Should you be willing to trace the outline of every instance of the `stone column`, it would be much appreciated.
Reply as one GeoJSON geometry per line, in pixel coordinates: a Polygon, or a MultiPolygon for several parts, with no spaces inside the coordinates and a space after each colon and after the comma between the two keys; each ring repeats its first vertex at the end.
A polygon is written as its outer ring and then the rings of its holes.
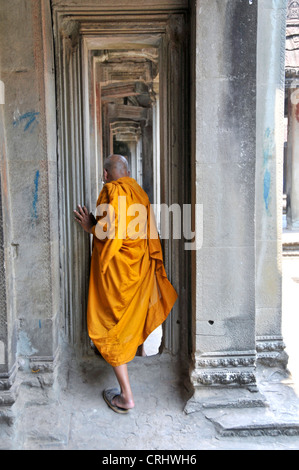
{"type": "MultiPolygon", "coordinates": [[[[3,421],[9,424],[13,423],[13,415],[11,411],[11,406],[15,401],[17,394],[17,387],[15,381],[17,370],[16,349],[17,327],[16,315],[14,307],[14,287],[13,279],[14,275],[12,261],[15,255],[17,248],[11,241],[10,198],[9,189],[10,187],[7,168],[7,148],[4,115],[5,99],[5,84],[1,80],[0,111],[0,187],[0,428],[3,421]]],[[[1,439],[5,441],[5,437],[1,435],[1,439]]]]}
{"type": "MultiPolygon", "coordinates": [[[[7,299],[7,304],[13,306],[15,318],[9,317],[7,327],[9,335],[14,328],[15,345],[10,345],[7,354],[12,355],[15,347],[22,368],[35,377],[42,372],[52,372],[58,347],[59,280],[57,182],[55,81],[52,42],[52,29],[50,0],[13,0],[9,2],[0,0],[1,16],[0,38],[1,60],[1,79],[5,85],[5,104],[3,109],[4,129],[7,144],[5,154],[7,175],[10,185],[2,187],[10,201],[7,217],[11,225],[6,243],[11,248],[7,254],[13,270],[6,273],[7,279],[11,273],[13,281],[13,291],[7,299]]],[[[44,377],[44,381],[52,380],[49,375],[44,377]]]]}
{"type": "Polygon", "coordinates": [[[206,407],[223,406],[246,406],[262,404],[263,400],[257,391],[255,369],[255,200],[256,52],[257,1],[224,0],[220,2],[215,0],[200,0],[195,7],[196,44],[194,44],[194,91],[193,202],[203,205],[203,241],[201,249],[193,252],[193,357],[193,369],[191,373],[191,380],[195,393],[186,406],[187,413],[206,407]]]}
{"type": "MultiPolygon", "coordinates": [[[[299,192],[298,188],[299,166],[299,70],[299,2],[292,0],[288,0],[287,5],[286,38],[286,52],[285,61],[286,83],[286,92],[288,100],[288,107],[287,111],[288,119],[287,151],[286,160],[285,185],[285,190],[287,197],[287,229],[298,233],[299,225],[299,192]]],[[[285,248],[295,249],[298,248],[298,242],[295,234],[289,234],[290,240],[283,244],[285,248]]]]}
{"type": "Polygon", "coordinates": [[[287,225],[289,229],[298,231],[299,227],[299,188],[298,184],[299,178],[299,78],[293,79],[288,90],[288,130],[287,153],[287,212],[287,225]]]}
{"type": "Polygon", "coordinates": [[[286,12],[286,0],[263,0],[258,6],[258,19],[257,96],[257,121],[256,132],[257,138],[256,171],[256,326],[258,359],[268,365],[274,366],[280,364],[286,365],[287,360],[281,331],[282,309],[282,269],[281,265],[282,243],[282,206],[284,123],[284,81],[285,73],[284,68],[285,46],[286,12]]]}

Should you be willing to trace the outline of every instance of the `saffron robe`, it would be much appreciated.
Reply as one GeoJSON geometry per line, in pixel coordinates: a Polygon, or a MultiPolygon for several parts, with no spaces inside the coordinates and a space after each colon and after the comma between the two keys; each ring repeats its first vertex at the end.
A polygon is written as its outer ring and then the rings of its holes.
{"type": "Polygon", "coordinates": [[[89,336],[105,360],[113,366],[125,364],[132,360],[136,354],[137,349],[156,328],[163,323],[171,310],[177,298],[177,293],[167,278],[163,262],[161,246],[156,230],[149,200],[147,195],[134,179],[129,177],[123,177],[117,180],[105,184],[98,198],[97,207],[108,203],[111,210],[109,218],[107,211],[97,218],[97,224],[93,229],[93,245],[90,274],[87,316],[87,321],[89,336]],[[140,212],[140,206],[132,206],[132,204],[141,204],[144,210],[140,212]]]}

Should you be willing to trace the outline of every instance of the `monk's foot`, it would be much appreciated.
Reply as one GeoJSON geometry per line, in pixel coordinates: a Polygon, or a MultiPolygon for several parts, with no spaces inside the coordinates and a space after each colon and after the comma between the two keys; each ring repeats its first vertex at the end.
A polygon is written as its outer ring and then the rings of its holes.
{"type": "Polygon", "coordinates": [[[116,395],[112,400],[112,404],[115,405],[120,408],[128,410],[134,408],[135,405],[133,399],[127,399],[122,395],[124,394],[119,394],[121,395],[116,395]]]}
{"type": "Polygon", "coordinates": [[[133,408],[134,407],[134,403],[133,398],[127,399],[125,398],[123,394],[119,394],[119,390],[117,388],[113,388],[111,389],[107,389],[103,391],[103,397],[105,401],[110,408],[117,413],[125,414],[129,412],[129,410],[133,408]]]}

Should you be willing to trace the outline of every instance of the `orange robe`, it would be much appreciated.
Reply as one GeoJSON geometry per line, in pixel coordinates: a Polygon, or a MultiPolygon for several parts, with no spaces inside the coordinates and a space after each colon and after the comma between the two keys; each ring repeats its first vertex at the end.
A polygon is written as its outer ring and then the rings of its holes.
{"type": "MultiPolygon", "coordinates": [[[[150,230],[149,226],[151,219],[150,203],[147,195],[134,179],[128,177],[124,177],[104,185],[97,202],[97,207],[101,204],[110,204],[115,214],[114,237],[103,239],[96,236],[100,224],[107,219],[105,212],[102,217],[97,217],[98,223],[93,229],[93,246],[90,275],[87,317],[88,332],[91,339],[105,360],[113,366],[125,364],[133,359],[139,346],[144,342],[150,333],[163,323],[173,306],[177,298],[177,293],[167,278],[163,263],[161,244],[154,227],[150,238],[150,230]],[[133,204],[141,204],[145,207],[146,220],[139,218],[140,212],[128,216],[131,212],[127,211],[124,219],[124,210],[129,208],[133,204]],[[119,207],[122,211],[122,218],[119,222],[119,207]],[[119,206],[119,196],[126,196],[121,199],[123,204],[119,206]],[[137,216],[140,224],[135,224],[137,216]],[[126,232],[122,232],[124,222],[126,232]],[[145,232],[142,236],[142,224],[145,232]],[[135,225],[135,230],[132,236],[132,229],[135,225]],[[136,238],[134,233],[141,235],[136,238]]],[[[104,232],[109,225],[105,224],[102,228],[104,232]]]]}

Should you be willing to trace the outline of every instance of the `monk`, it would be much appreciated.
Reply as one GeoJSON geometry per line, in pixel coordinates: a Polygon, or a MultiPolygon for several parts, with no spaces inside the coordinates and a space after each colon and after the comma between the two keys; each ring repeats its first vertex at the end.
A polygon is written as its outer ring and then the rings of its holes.
{"type": "Polygon", "coordinates": [[[163,323],[171,310],[177,298],[177,293],[167,278],[163,263],[161,246],[155,225],[148,196],[133,178],[129,176],[127,159],[120,155],[110,155],[104,162],[104,185],[97,202],[97,213],[95,218],[85,207],[79,206],[75,213],[75,218],[84,230],[93,235],[93,245],[90,274],[87,315],[87,321],[89,336],[104,359],[113,367],[120,389],[104,389],[103,396],[106,402],[115,412],[126,413],[135,406],[129,379],[127,365],[135,356],[150,333],[163,323]]]}

